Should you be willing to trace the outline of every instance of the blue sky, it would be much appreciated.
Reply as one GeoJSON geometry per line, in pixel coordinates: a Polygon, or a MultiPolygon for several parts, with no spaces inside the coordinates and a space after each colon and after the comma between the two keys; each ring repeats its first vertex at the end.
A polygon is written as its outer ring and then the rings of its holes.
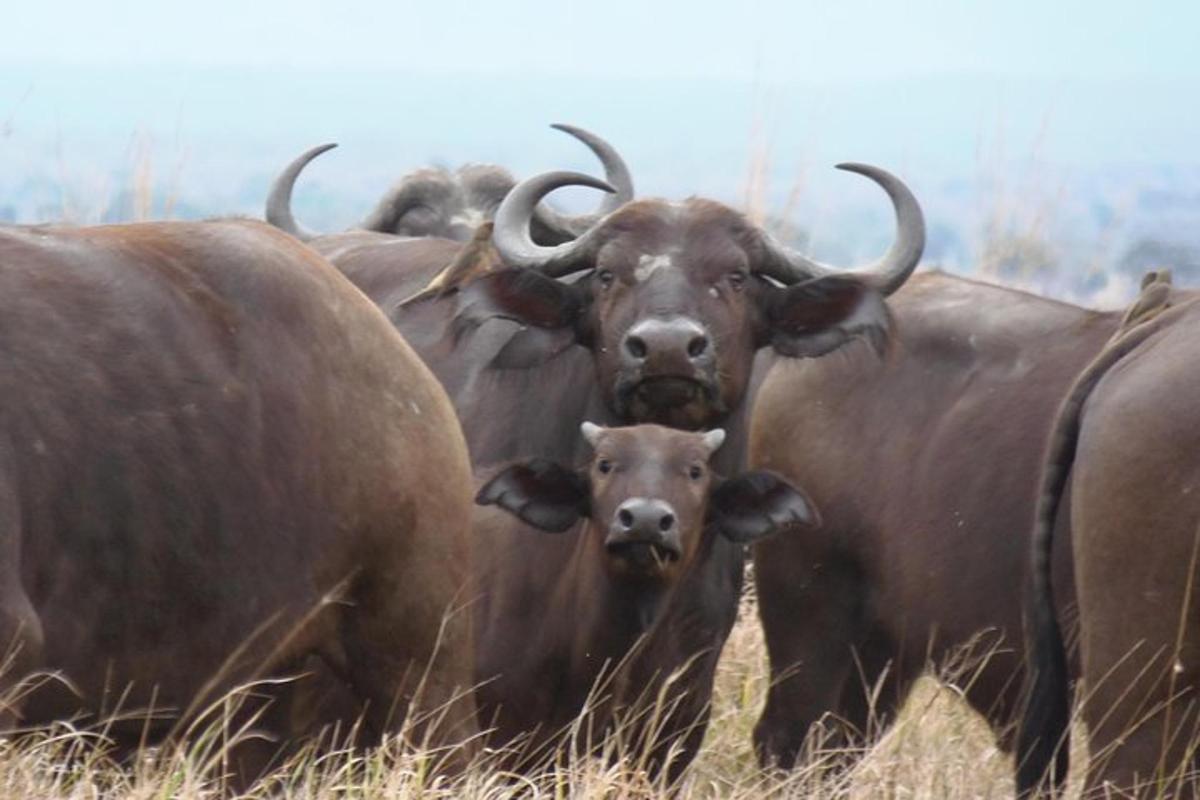
{"type": "Polygon", "coordinates": [[[1200,30],[1200,3],[1093,0],[974,2],[967,0],[732,2],[621,0],[532,2],[528,0],[387,2],[303,0],[213,0],[185,3],[154,0],[110,0],[106,2],[11,3],[5,8],[0,60],[69,63],[121,63],[389,69],[401,68],[418,72],[523,75],[548,72],[564,75],[659,77],[697,76],[823,83],[920,75],[982,75],[1055,77],[1200,77],[1197,37],[1200,30]]]}
{"type": "MultiPolygon", "coordinates": [[[[734,2],[619,0],[358,2],[251,0],[9,3],[0,26],[0,211],[23,222],[65,216],[93,222],[144,168],[161,196],[178,196],[191,213],[258,213],[270,179],[294,154],[323,141],[342,143],[307,170],[294,202],[303,219],[327,231],[355,223],[395,178],[419,165],[500,162],[519,176],[550,168],[595,169],[581,146],[546,126],[555,121],[578,123],[612,140],[632,165],[640,194],[677,197],[695,193],[743,204],[756,158],[768,166],[767,202],[775,210],[785,209],[831,247],[849,231],[872,231],[849,246],[869,257],[891,233],[887,210],[868,183],[831,168],[842,160],[877,162],[903,175],[920,195],[933,223],[971,240],[1001,207],[1016,214],[1011,226],[1052,231],[1066,253],[1107,250],[1151,227],[1160,236],[1200,239],[1200,0],[1137,3],[1100,0],[734,2]]],[[[578,209],[596,202],[588,192],[569,190],[555,199],[578,209]]],[[[1109,257],[1083,254],[1071,258],[1086,265],[1109,257]]]]}

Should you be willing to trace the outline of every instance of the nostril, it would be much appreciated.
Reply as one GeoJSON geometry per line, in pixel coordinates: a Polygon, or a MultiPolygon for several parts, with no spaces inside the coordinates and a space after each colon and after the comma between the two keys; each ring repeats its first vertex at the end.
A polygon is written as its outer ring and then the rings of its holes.
{"type": "Polygon", "coordinates": [[[661,517],[659,523],[660,530],[664,532],[668,531],[675,525],[675,518],[673,514],[668,513],[661,517]]]}
{"type": "Polygon", "coordinates": [[[619,524],[627,529],[632,527],[634,520],[633,514],[627,509],[620,509],[617,516],[619,524]]]}
{"type": "Polygon", "coordinates": [[[641,337],[634,335],[626,336],[625,346],[628,353],[636,359],[644,359],[647,354],[647,348],[645,342],[641,337]]]}
{"type": "Polygon", "coordinates": [[[703,355],[707,350],[709,345],[709,341],[707,337],[702,334],[691,339],[688,344],[687,349],[688,355],[692,358],[697,358],[703,355]]]}

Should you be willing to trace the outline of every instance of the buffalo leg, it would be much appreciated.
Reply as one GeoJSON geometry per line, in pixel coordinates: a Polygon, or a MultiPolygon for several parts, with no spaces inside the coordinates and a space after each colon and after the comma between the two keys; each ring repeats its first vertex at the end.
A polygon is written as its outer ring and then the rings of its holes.
{"type": "Polygon", "coordinates": [[[845,710],[839,707],[849,681],[855,676],[854,647],[861,638],[859,584],[854,568],[830,558],[818,563],[805,555],[772,553],[760,548],[755,555],[755,571],[759,608],[770,660],[771,680],[765,708],[754,730],[754,742],[760,762],[788,769],[794,766],[811,726],[829,712],[838,716],[845,710]]]}
{"type": "Polygon", "coordinates": [[[681,692],[677,689],[673,698],[667,698],[672,705],[666,719],[653,725],[659,735],[653,745],[653,772],[656,776],[675,748],[674,758],[670,761],[667,773],[669,783],[676,784],[697,755],[706,732],[711,712],[711,688],[715,678],[716,656],[706,654],[698,659],[678,680],[677,686],[687,687],[689,691],[681,692]]]}
{"type": "MultiPolygon", "coordinates": [[[[1153,613],[1139,613],[1137,600],[1122,593],[1107,600],[1098,600],[1090,592],[1080,597],[1090,604],[1084,620],[1083,658],[1086,679],[1083,713],[1089,732],[1089,749],[1093,756],[1087,783],[1098,790],[1107,785],[1127,791],[1150,789],[1174,797],[1200,797],[1195,786],[1195,751],[1200,742],[1200,719],[1196,687],[1200,685],[1200,646],[1193,625],[1185,623],[1181,637],[1179,616],[1156,607],[1153,613]],[[1180,783],[1180,776],[1190,772],[1193,777],[1180,783]]],[[[1146,606],[1157,605],[1152,596],[1146,606]]]]}
{"type": "Polygon", "coordinates": [[[854,654],[853,671],[845,683],[839,707],[841,719],[854,735],[865,739],[886,728],[894,718],[896,710],[902,704],[912,686],[909,673],[901,674],[900,665],[895,662],[895,649],[888,638],[882,635],[871,635],[854,654]]]}
{"type": "MultiPolygon", "coordinates": [[[[1196,784],[1196,749],[1200,742],[1200,717],[1197,713],[1197,694],[1187,689],[1189,683],[1196,684],[1198,676],[1191,670],[1176,671],[1177,661],[1160,658],[1149,659],[1133,657],[1124,660],[1130,666],[1112,666],[1120,661],[1114,655],[1103,659],[1112,678],[1088,693],[1083,714],[1090,733],[1089,748],[1093,755],[1087,783],[1089,788],[1099,791],[1106,786],[1137,792],[1152,789],[1154,793],[1175,797],[1200,797],[1196,784]]],[[[1099,663],[1099,653],[1092,652],[1089,657],[1099,663]]]]}
{"type": "Polygon", "coordinates": [[[678,743],[681,751],[675,759],[670,763],[668,771],[668,780],[671,785],[677,785],[698,753],[706,732],[710,715],[710,708],[706,705],[704,709],[690,715],[687,731],[681,739],[676,742],[669,740],[662,745],[659,749],[662,755],[657,759],[657,763],[661,763],[665,760],[670,745],[678,743]]]}

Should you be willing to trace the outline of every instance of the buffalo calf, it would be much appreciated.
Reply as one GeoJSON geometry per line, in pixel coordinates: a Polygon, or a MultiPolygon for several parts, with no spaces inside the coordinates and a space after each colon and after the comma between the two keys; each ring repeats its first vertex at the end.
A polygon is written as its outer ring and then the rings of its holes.
{"type": "Polygon", "coordinates": [[[709,460],[725,438],[722,430],[694,434],[652,425],[606,429],[585,422],[581,428],[594,453],[588,465],[578,470],[540,459],[508,466],[482,485],[476,502],[498,509],[480,509],[476,519],[480,592],[477,639],[479,694],[484,725],[494,725],[496,741],[508,744],[527,734],[518,762],[528,767],[587,706],[591,734],[600,734],[624,718],[623,739],[649,751],[656,770],[662,768],[671,745],[682,749],[668,769],[676,777],[694,756],[704,733],[716,659],[735,619],[739,563],[712,557],[716,538],[743,545],[793,525],[813,526],[817,514],[805,495],[771,472],[748,472],[725,480],[714,475],[709,460]],[[653,726],[648,706],[663,694],[666,719],[653,726]]]}

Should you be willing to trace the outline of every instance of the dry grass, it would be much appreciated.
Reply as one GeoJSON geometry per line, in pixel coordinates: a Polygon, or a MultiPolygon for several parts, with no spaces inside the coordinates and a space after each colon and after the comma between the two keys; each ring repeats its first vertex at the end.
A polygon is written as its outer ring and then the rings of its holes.
{"type": "MultiPolygon", "coordinates": [[[[1012,796],[1011,760],[997,749],[989,728],[951,690],[929,679],[921,682],[893,727],[860,747],[861,760],[850,769],[840,768],[849,753],[844,749],[822,750],[818,736],[805,767],[786,775],[759,770],[752,754],[751,731],[762,702],[767,678],[766,654],[750,599],[727,645],[718,675],[713,718],[703,750],[685,777],[678,796],[702,798],[1003,798],[1012,796]]],[[[485,754],[457,778],[435,777],[441,752],[395,744],[365,754],[339,750],[321,755],[303,752],[244,796],[318,798],[478,798],[539,797],[633,798],[669,796],[665,786],[652,783],[638,767],[636,753],[612,765],[603,759],[566,759],[531,780],[519,780],[500,772],[485,754]]],[[[241,736],[221,722],[192,737],[184,748],[147,751],[134,766],[113,764],[92,735],[65,727],[16,743],[0,741],[0,797],[57,798],[207,798],[230,793],[222,778],[227,747],[241,736]]]]}
{"type": "MultiPolygon", "coordinates": [[[[115,170],[107,169],[91,161],[72,158],[60,138],[55,145],[55,171],[60,193],[57,223],[76,225],[100,224],[105,221],[138,222],[173,218],[181,197],[183,173],[188,159],[188,151],[177,135],[172,149],[162,148],[146,131],[136,131],[130,136],[122,162],[115,170]],[[170,153],[165,170],[162,166],[164,151],[170,153]]],[[[0,136],[4,130],[0,123],[0,136]]]]}

